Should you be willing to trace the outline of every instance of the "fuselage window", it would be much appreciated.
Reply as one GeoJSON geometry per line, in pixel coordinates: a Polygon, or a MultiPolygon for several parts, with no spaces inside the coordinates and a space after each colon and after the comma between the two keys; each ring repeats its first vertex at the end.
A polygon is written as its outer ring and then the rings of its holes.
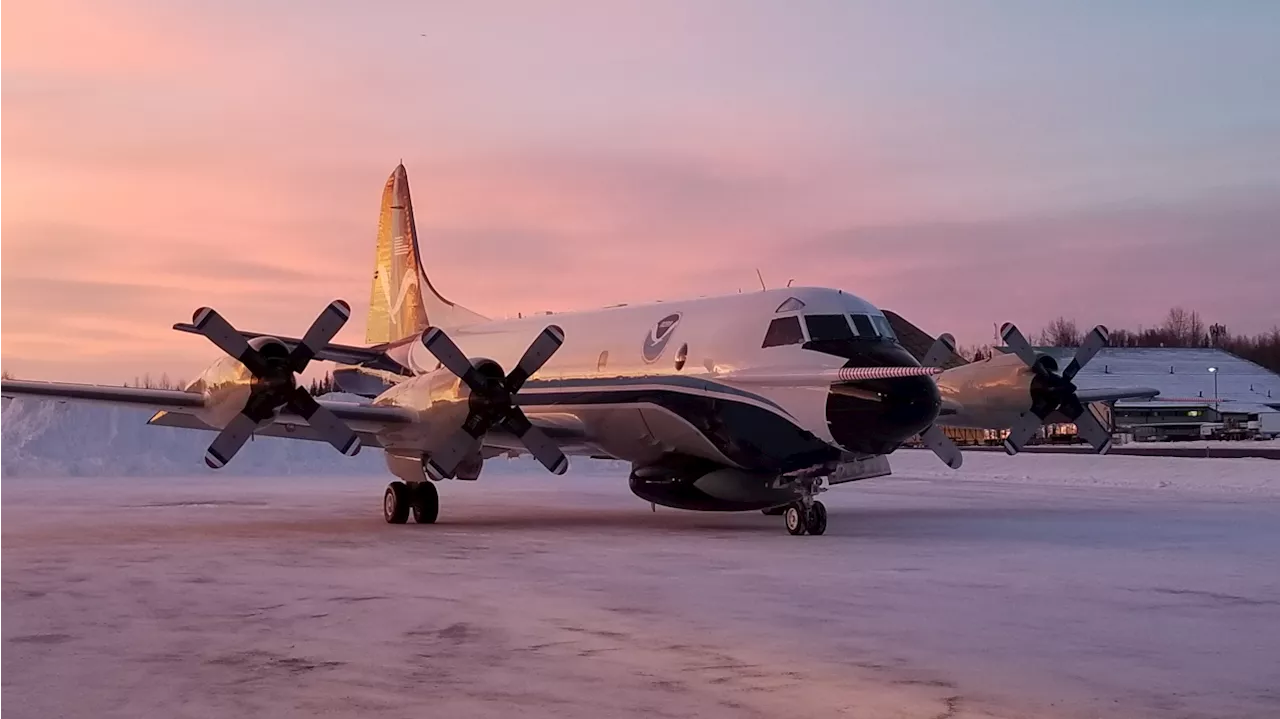
{"type": "Polygon", "coordinates": [[[869,317],[865,315],[860,315],[854,314],[852,317],[858,335],[864,337],[871,338],[875,336],[876,332],[869,317]]]}
{"type": "Polygon", "coordinates": [[[882,337],[893,340],[896,336],[889,321],[885,316],[879,315],[872,315],[871,318],[878,332],[882,337]]]}
{"type": "Polygon", "coordinates": [[[607,350],[601,352],[598,359],[597,368],[597,372],[601,372],[606,368],[609,354],[607,350]]]}
{"type": "Polygon", "coordinates": [[[803,333],[798,317],[791,316],[774,319],[769,326],[762,345],[764,348],[787,345],[800,344],[804,341],[803,333]]]}
{"type": "Polygon", "coordinates": [[[833,314],[831,315],[806,315],[805,320],[809,333],[810,338],[815,341],[845,340],[853,338],[854,334],[845,315],[841,314],[833,314]]]}
{"type": "Polygon", "coordinates": [[[680,372],[686,364],[688,352],[688,345],[683,343],[677,352],[675,359],[675,369],[680,372]]]}

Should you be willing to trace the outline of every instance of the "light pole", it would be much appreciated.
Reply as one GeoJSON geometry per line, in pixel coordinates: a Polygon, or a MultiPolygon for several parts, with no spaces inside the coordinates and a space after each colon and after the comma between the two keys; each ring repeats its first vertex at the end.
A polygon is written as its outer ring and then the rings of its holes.
{"type": "Polygon", "coordinates": [[[1215,401],[1218,400],[1218,384],[1217,375],[1218,369],[1215,365],[1208,368],[1208,372],[1213,375],[1214,385],[1214,397],[1215,401]]]}

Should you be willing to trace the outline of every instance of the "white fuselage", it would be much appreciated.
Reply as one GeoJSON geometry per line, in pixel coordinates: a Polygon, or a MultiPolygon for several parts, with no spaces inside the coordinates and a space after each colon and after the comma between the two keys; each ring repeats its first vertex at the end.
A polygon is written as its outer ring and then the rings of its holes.
{"type": "MultiPolygon", "coordinates": [[[[832,433],[830,387],[797,386],[783,387],[736,383],[732,377],[748,370],[780,369],[819,372],[848,365],[851,359],[802,346],[815,339],[806,316],[844,317],[848,332],[869,347],[896,351],[894,362],[916,364],[895,342],[882,312],[861,298],[838,290],[815,288],[787,288],[678,302],[662,302],[494,321],[448,330],[451,338],[472,361],[490,359],[507,371],[516,365],[525,349],[546,326],[554,323],[564,331],[565,343],[519,393],[517,401],[530,417],[552,417],[575,426],[591,440],[580,452],[644,462],[675,452],[734,467],[754,463],[761,452],[775,461],[781,452],[820,453],[818,445],[835,454],[850,448],[832,433]],[[772,322],[779,319],[795,323],[796,336],[774,346],[763,346],[772,322]],[[790,434],[808,434],[809,440],[791,442],[790,434]],[[782,449],[763,447],[776,441],[782,449]]],[[[392,348],[391,356],[419,376],[384,392],[374,403],[423,408],[457,394],[442,387],[437,359],[418,341],[392,348]]],[[[430,452],[429,438],[426,446],[405,448],[430,452]]]]}

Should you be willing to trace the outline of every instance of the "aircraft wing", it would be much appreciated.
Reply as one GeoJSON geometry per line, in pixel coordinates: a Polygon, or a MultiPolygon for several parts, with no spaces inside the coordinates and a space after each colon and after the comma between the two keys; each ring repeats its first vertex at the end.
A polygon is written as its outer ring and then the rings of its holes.
{"type": "Polygon", "coordinates": [[[1114,401],[1126,399],[1146,399],[1155,397],[1159,394],[1159,390],[1151,388],[1133,387],[1129,388],[1111,388],[1081,389],[1077,390],[1076,395],[1080,401],[1084,403],[1114,401]]]}
{"type": "MultiPolygon", "coordinates": [[[[397,407],[386,407],[320,400],[319,404],[327,408],[346,423],[358,436],[364,446],[383,447],[378,432],[391,426],[411,424],[415,421],[414,413],[397,407]]],[[[304,417],[283,411],[270,423],[255,429],[254,436],[314,441],[328,441],[306,423],[304,417]]],[[[210,426],[194,415],[181,412],[162,410],[148,420],[148,425],[214,431],[219,431],[217,427],[210,426]]]]}
{"type": "MultiPolygon", "coordinates": [[[[315,359],[350,365],[359,365],[396,372],[402,372],[403,368],[386,356],[386,344],[365,347],[328,343],[316,355],[315,359]]],[[[267,336],[277,339],[284,343],[290,352],[302,341],[298,338],[246,331],[237,332],[247,340],[267,336]]],[[[192,323],[178,323],[173,325],[173,330],[195,334],[202,334],[192,323]]]]}
{"type": "Polygon", "coordinates": [[[111,404],[158,409],[191,410],[204,408],[204,394],[175,390],[153,389],[7,379],[0,382],[0,395],[7,398],[26,397],[58,401],[69,401],[111,404]]]}
{"type": "MultiPolygon", "coordinates": [[[[7,398],[28,398],[49,401],[107,404],[159,410],[148,421],[149,425],[203,430],[216,432],[220,429],[209,425],[190,412],[206,407],[204,394],[177,390],[150,389],[69,383],[5,379],[0,384],[0,395],[7,398]]],[[[418,421],[417,413],[406,408],[334,401],[318,400],[319,404],[347,423],[366,446],[382,447],[379,433],[390,428],[410,425],[418,421]]],[[[576,416],[565,413],[530,414],[529,420],[565,451],[574,454],[600,454],[601,450],[588,441],[584,426],[576,416]]],[[[278,414],[272,422],[254,430],[253,435],[317,441],[325,441],[301,416],[286,411],[278,414]]],[[[485,446],[504,451],[527,452],[518,438],[497,429],[485,436],[485,446]]]]}

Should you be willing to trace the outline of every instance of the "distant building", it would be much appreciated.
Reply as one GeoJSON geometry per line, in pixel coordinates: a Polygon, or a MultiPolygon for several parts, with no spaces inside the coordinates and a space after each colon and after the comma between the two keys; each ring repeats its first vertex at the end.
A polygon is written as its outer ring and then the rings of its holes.
{"type": "MultiPolygon", "coordinates": [[[[1104,348],[1072,381],[1082,389],[1142,386],[1159,390],[1161,395],[1151,400],[1128,400],[1117,402],[1112,410],[1100,406],[1091,408],[1115,432],[1132,434],[1137,441],[1215,438],[1246,438],[1256,436],[1275,424],[1280,408],[1280,375],[1223,350],[1210,348],[1104,348]]],[[[1037,351],[1053,356],[1061,367],[1066,367],[1075,352],[1075,348],[1037,347],[1037,351]]],[[[1060,440],[1074,437],[1074,425],[1056,425],[1046,429],[1046,438],[1060,440]]]]}

